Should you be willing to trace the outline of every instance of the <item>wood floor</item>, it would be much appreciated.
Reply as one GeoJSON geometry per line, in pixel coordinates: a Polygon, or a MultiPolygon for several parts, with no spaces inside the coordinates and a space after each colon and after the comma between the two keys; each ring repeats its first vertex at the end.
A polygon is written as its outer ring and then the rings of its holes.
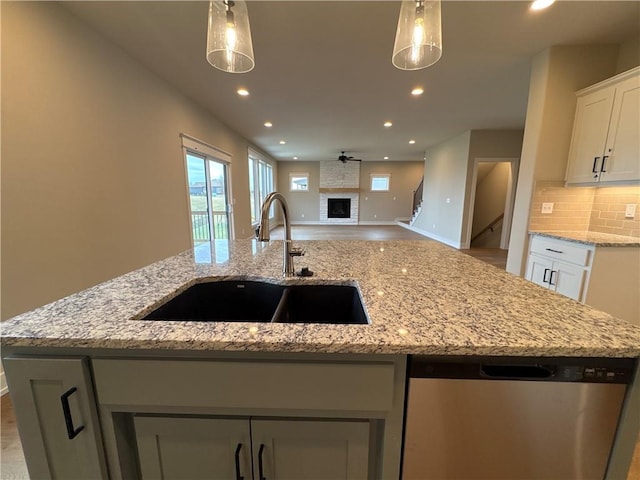
{"type": "MultiPolygon", "coordinates": [[[[297,240],[427,240],[425,237],[405,228],[398,226],[292,226],[292,239],[297,240]]],[[[5,480],[29,479],[16,426],[15,416],[9,395],[4,395],[1,400],[0,426],[1,428],[0,479],[5,480]]],[[[498,249],[471,249],[460,251],[500,268],[505,269],[507,251],[498,249]]],[[[640,440],[636,446],[633,462],[627,480],[640,480],[640,440]]],[[[284,229],[280,227],[272,231],[271,239],[282,239],[284,229]]]]}
{"type": "Polygon", "coordinates": [[[12,403],[8,394],[1,397],[0,426],[1,445],[0,450],[0,479],[5,480],[29,479],[28,474],[17,429],[15,415],[12,403]]]}
{"type": "MultiPolygon", "coordinates": [[[[327,225],[294,225],[291,230],[293,240],[428,240],[428,238],[401,226],[393,225],[376,226],[346,225],[333,226],[327,225]]],[[[502,269],[506,269],[507,250],[495,248],[474,248],[459,251],[479,259],[502,269]]],[[[284,230],[281,226],[271,232],[271,239],[282,239],[284,230]]]]}

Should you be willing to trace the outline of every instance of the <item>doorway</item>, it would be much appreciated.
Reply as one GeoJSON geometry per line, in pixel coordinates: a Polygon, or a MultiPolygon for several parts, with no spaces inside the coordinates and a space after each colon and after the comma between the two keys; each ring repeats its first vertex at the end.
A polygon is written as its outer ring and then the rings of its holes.
{"type": "Polygon", "coordinates": [[[473,165],[473,173],[470,196],[471,202],[469,210],[467,236],[465,244],[466,248],[500,249],[504,250],[508,249],[515,195],[515,184],[517,177],[518,158],[476,158],[473,165]]]}
{"type": "Polygon", "coordinates": [[[192,234],[192,241],[194,246],[212,241],[230,239],[227,164],[223,162],[188,151],[186,155],[192,234]]]}

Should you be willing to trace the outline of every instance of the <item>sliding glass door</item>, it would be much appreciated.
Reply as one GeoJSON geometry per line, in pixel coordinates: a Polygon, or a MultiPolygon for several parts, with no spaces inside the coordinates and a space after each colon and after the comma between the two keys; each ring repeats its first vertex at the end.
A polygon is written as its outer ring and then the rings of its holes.
{"type": "Polygon", "coordinates": [[[230,239],[228,191],[228,175],[226,163],[190,152],[186,152],[191,218],[193,245],[216,240],[226,240],[230,239]]]}

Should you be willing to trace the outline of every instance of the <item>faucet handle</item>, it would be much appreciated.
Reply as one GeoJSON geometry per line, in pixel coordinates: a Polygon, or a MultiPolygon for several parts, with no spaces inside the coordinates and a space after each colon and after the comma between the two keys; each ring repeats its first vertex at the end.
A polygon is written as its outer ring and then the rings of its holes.
{"type": "Polygon", "coordinates": [[[289,253],[289,255],[293,257],[296,256],[303,256],[307,253],[306,252],[304,249],[297,247],[291,247],[289,253]]]}

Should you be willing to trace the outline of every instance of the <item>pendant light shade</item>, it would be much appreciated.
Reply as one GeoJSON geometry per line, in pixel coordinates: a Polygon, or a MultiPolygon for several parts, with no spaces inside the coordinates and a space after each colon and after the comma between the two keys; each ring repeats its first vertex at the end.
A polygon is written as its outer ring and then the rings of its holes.
{"type": "Polygon", "coordinates": [[[441,11],[440,0],[428,0],[406,1],[402,0],[393,52],[392,61],[393,65],[402,70],[417,70],[430,66],[439,60],[442,54],[441,11]]]}
{"type": "Polygon", "coordinates": [[[208,62],[214,67],[223,71],[233,73],[245,73],[251,71],[255,64],[247,8],[245,2],[240,0],[224,0],[222,1],[209,1],[209,8],[206,58],[208,62]]]}

